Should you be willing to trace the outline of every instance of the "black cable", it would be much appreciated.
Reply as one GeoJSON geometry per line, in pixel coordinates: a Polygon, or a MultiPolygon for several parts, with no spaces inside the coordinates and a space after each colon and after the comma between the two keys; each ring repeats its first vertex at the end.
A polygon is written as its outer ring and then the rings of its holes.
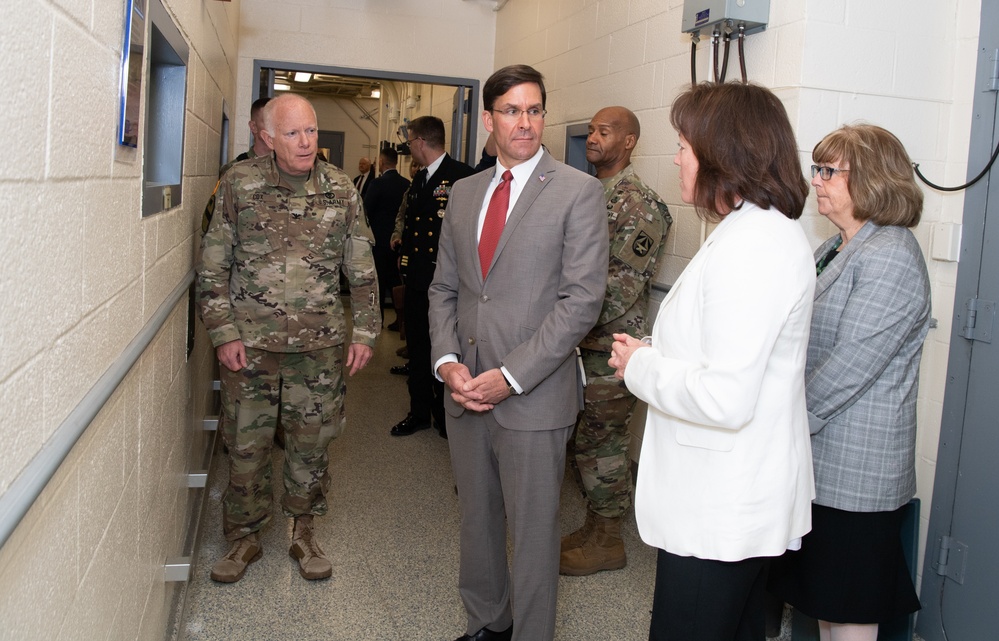
{"type": "Polygon", "coordinates": [[[711,40],[713,61],[713,76],[715,84],[719,82],[719,42],[718,37],[719,35],[716,29],[712,34],[711,40]]]}
{"type": "Polygon", "coordinates": [[[697,44],[698,40],[697,40],[696,36],[692,38],[691,47],[691,61],[690,65],[691,81],[691,85],[696,85],[697,82],[696,77],[696,56],[697,44]]]}
{"type": "Polygon", "coordinates": [[[988,163],[982,171],[972,180],[962,185],[954,187],[942,187],[931,182],[920,172],[918,163],[912,163],[915,174],[928,186],[939,191],[950,192],[962,190],[974,185],[988,173],[999,155],[999,145],[997,145],[988,163]]]}
{"type": "Polygon", "coordinates": [[[730,50],[730,34],[727,30],[724,35],[724,45],[723,60],[720,77],[720,82],[724,83],[726,79],[730,50]]]}
{"type": "Polygon", "coordinates": [[[744,45],[745,35],[745,24],[739,24],[738,47],[739,57],[742,81],[745,85],[748,81],[745,63],[744,45]]]}

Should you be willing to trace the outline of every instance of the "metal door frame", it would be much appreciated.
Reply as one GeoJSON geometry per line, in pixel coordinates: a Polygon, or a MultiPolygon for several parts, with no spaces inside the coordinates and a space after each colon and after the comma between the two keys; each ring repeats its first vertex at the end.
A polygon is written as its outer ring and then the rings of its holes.
{"type": "MultiPolygon", "coordinates": [[[[466,88],[470,91],[469,102],[472,114],[479,103],[480,83],[477,79],[402,72],[398,72],[324,65],[312,63],[289,62],[274,60],[254,59],[254,68],[252,78],[256,79],[252,94],[252,101],[261,96],[261,72],[266,69],[271,70],[276,69],[382,80],[409,83],[428,84],[466,88]]],[[[468,149],[469,161],[473,160],[471,154],[476,147],[477,127],[469,126],[467,140],[463,140],[465,132],[460,129],[451,132],[453,146],[457,137],[458,148],[468,149]]],[[[273,70],[270,75],[270,86],[273,86],[273,70]]]]}
{"type": "MultiPolygon", "coordinates": [[[[953,523],[965,425],[974,341],[965,338],[962,332],[968,312],[965,302],[978,296],[983,256],[989,245],[986,235],[985,221],[990,192],[999,193],[999,180],[993,181],[991,173],[966,191],[965,197],[960,258],[956,287],[942,420],[920,595],[923,608],[919,613],[916,632],[927,641],[943,641],[947,639],[942,618],[942,591],[949,579],[935,569],[941,565],[941,537],[949,537],[953,523]]],[[[987,163],[994,149],[999,119],[995,75],[999,36],[994,26],[999,23],[999,0],[982,0],[978,56],[968,160],[968,179],[973,178],[987,163]]],[[[999,210],[994,207],[993,216],[999,216],[999,210]]],[[[992,199],[999,201],[999,194],[992,199]]]]}

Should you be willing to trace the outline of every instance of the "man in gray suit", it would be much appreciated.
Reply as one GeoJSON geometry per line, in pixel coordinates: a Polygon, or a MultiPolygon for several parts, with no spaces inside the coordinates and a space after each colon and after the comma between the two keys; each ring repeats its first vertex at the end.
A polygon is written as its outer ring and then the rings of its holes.
{"type": "Polygon", "coordinates": [[[429,292],[432,357],[436,374],[450,389],[445,401],[451,458],[461,512],[459,589],[468,616],[467,630],[457,641],[550,641],[554,636],[559,557],[559,494],[564,471],[565,447],[583,399],[582,382],[573,351],[598,318],[605,289],[608,259],[606,218],[600,181],[554,160],[541,146],[546,98],[542,75],[529,66],[515,65],[496,71],[483,86],[483,122],[497,144],[497,167],[457,182],[452,189],[442,228],[437,269],[429,292]],[[505,529],[508,523],[513,543],[512,566],[508,572],[505,529]]]}

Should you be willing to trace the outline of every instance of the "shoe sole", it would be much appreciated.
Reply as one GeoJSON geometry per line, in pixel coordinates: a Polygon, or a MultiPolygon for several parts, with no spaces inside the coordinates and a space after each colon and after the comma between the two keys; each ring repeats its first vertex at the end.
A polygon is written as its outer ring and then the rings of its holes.
{"type": "Polygon", "coordinates": [[[233,577],[225,577],[216,574],[213,569],[210,576],[212,580],[221,583],[235,583],[242,579],[249,565],[257,561],[262,557],[263,552],[262,547],[247,563],[243,568],[241,572],[233,577]]]}
{"type": "MultiPolygon", "coordinates": [[[[299,562],[299,572],[302,577],[308,580],[318,580],[330,578],[332,574],[332,568],[326,572],[320,573],[307,573],[299,562]]],[[[300,561],[299,557],[294,553],[293,549],[289,549],[289,556],[298,562],[300,561]]]]}
{"type": "Polygon", "coordinates": [[[560,566],[559,570],[559,574],[565,576],[588,576],[603,571],[612,571],[622,569],[626,567],[626,560],[619,561],[613,560],[598,565],[594,567],[583,569],[575,569],[567,570],[560,566]]]}

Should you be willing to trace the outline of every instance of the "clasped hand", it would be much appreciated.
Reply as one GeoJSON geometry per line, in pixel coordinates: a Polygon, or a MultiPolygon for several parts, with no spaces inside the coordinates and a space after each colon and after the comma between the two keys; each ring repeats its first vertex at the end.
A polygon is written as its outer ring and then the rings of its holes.
{"type": "Polygon", "coordinates": [[[650,347],[650,345],[626,334],[613,333],[614,342],[612,346],[612,355],[608,362],[609,366],[615,368],[615,376],[623,381],[625,370],[634,352],[641,348],[650,347]]]}
{"type": "Polygon", "coordinates": [[[466,409],[481,412],[493,409],[495,405],[509,397],[510,393],[505,379],[500,368],[493,368],[473,378],[469,369],[462,363],[445,363],[438,368],[438,373],[451,390],[452,399],[466,409]]]}

